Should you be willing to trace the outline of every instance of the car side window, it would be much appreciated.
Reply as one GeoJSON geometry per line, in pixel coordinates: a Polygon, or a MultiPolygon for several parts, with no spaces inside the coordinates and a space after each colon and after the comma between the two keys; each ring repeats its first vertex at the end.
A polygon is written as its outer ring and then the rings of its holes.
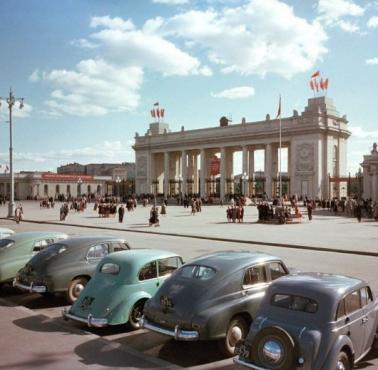
{"type": "Polygon", "coordinates": [[[361,308],[360,291],[358,290],[355,291],[346,296],[345,300],[346,312],[347,315],[352,313],[360,309],[361,308]]]}
{"type": "Polygon", "coordinates": [[[267,267],[268,268],[270,272],[271,280],[273,281],[282,276],[287,275],[287,273],[285,269],[282,264],[283,263],[277,262],[271,262],[273,263],[269,263],[267,267]]]}
{"type": "Polygon", "coordinates": [[[53,243],[53,240],[49,239],[42,239],[44,240],[39,240],[35,242],[34,241],[33,249],[33,253],[38,253],[44,249],[50,244],[53,243]]]}
{"type": "Polygon", "coordinates": [[[340,301],[338,305],[336,316],[336,320],[340,319],[340,318],[345,316],[346,315],[345,308],[345,303],[344,299],[340,301]]]}
{"type": "Polygon", "coordinates": [[[143,266],[138,275],[139,280],[145,280],[157,278],[157,266],[156,261],[153,261],[143,266]]]}
{"type": "Polygon", "coordinates": [[[159,276],[165,276],[170,274],[180,267],[182,264],[181,258],[177,257],[170,257],[168,258],[162,259],[158,261],[158,264],[159,276]]]}
{"type": "Polygon", "coordinates": [[[87,257],[89,259],[93,259],[102,258],[109,254],[109,248],[108,244],[101,244],[93,246],[88,250],[87,257]]]}
{"type": "Polygon", "coordinates": [[[112,242],[113,250],[114,252],[127,250],[130,249],[127,243],[121,242],[114,242],[113,244],[112,242]]]}
{"type": "Polygon", "coordinates": [[[370,289],[367,287],[365,287],[360,290],[361,297],[361,301],[362,307],[366,306],[367,305],[373,301],[372,295],[370,289]]]}
{"type": "Polygon", "coordinates": [[[265,265],[257,265],[259,266],[255,266],[248,268],[244,276],[243,283],[243,287],[244,289],[252,285],[259,283],[263,283],[267,281],[265,269],[265,265]]]}

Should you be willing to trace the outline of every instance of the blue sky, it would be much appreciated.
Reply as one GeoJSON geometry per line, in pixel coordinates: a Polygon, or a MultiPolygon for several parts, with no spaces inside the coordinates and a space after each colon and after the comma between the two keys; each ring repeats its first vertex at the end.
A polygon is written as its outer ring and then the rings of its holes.
{"type": "MultiPolygon", "coordinates": [[[[377,114],[378,70],[378,1],[326,0],[309,1],[247,0],[70,0],[61,1],[41,0],[1,1],[0,14],[1,49],[0,68],[0,96],[5,97],[11,86],[16,96],[25,98],[25,109],[14,111],[14,144],[15,170],[55,170],[58,165],[76,161],[81,163],[134,161],[132,145],[135,132],[145,133],[151,120],[149,111],[157,100],[165,110],[166,120],[172,130],[217,126],[220,115],[232,116],[234,122],[239,122],[243,116],[249,121],[262,120],[267,113],[276,115],[278,95],[282,94],[283,116],[291,116],[293,108],[302,112],[311,94],[308,85],[310,75],[317,69],[330,80],[328,95],[333,98],[340,113],[347,115],[352,136],[348,144],[348,168],[352,173],[356,172],[364,154],[368,153],[374,141],[378,141],[377,114]]],[[[8,163],[9,138],[6,106],[3,101],[0,111],[0,163],[8,163]]]]}

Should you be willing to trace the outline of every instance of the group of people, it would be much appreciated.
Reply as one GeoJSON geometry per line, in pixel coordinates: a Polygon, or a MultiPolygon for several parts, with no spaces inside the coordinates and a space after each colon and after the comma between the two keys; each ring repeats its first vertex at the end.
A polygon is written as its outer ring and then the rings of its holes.
{"type": "Polygon", "coordinates": [[[244,219],[244,207],[240,205],[241,206],[229,206],[226,211],[226,213],[227,219],[229,223],[233,222],[234,224],[237,220],[237,222],[242,223],[244,219]]]}

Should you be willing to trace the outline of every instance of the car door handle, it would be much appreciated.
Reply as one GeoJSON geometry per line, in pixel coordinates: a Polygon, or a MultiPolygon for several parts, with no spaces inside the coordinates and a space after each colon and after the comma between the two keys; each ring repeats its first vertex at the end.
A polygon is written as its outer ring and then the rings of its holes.
{"type": "Polygon", "coordinates": [[[363,324],[368,322],[369,321],[368,317],[364,317],[363,319],[362,317],[362,322],[363,324]]]}

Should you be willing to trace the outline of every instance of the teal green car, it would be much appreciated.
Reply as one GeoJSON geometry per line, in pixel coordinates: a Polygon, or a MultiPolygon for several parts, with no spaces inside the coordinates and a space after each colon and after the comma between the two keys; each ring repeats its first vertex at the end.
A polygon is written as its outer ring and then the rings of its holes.
{"type": "Polygon", "coordinates": [[[51,244],[64,239],[69,238],[67,234],[59,232],[52,232],[37,231],[33,232],[26,232],[14,234],[0,240],[0,284],[8,282],[12,282],[16,275],[18,270],[24,266],[33,256],[41,251],[51,244]]]}
{"type": "Polygon", "coordinates": [[[63,311],[63,317],[84,323],[91,327],[102,327],[110,325],[128,324],[134,329],[139,328],[145,302],[154,295],[161,284],[176,270],[183,264],[182,258],[176,254],[171,252],[151,249],[139,249],[111,254],[101,260],[97,267],[95,275],[88,283],[77,300],[70,308],[63,311]]]}

